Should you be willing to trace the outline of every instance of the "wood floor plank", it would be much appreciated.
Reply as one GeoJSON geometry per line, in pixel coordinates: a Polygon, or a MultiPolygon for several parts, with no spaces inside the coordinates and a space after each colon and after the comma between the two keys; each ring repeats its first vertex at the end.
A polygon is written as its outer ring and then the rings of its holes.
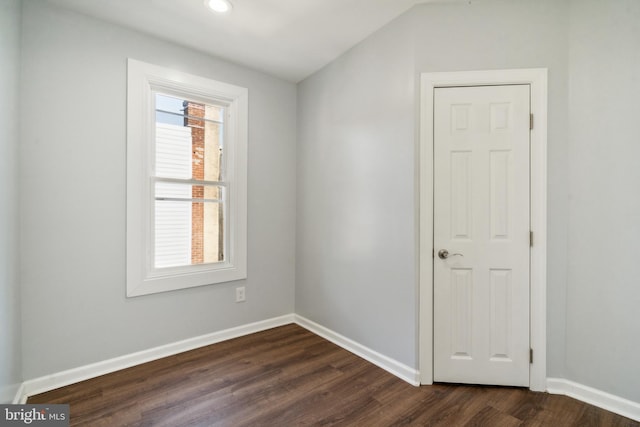
{"type": "Polygon", "coordinates": [[[414,387],[366,361],[296,325],[287,325],[161,359],[30,397],[28,403],[70,403],[72,426],[234,426],[416,426],[529,426],[589,426],[640,427],[639,423],[567,397],[536,393],[522,388],[439,384],[422,387],[414,387]]]}
{"type": "Polygon", "coordinates": [[[497,427],[516,427],[522,425],[522,420],[519,419],[504,413],[490,406],[486,406],[481,411],[476,413],[468,422],[463,425],[467,427],[492,426],[497,427]]]}

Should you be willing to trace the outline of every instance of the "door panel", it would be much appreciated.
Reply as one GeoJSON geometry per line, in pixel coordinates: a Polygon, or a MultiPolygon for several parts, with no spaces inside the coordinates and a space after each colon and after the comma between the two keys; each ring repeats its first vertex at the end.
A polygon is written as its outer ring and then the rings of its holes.
{"type": "Polygon", "coordinates": [[[529,85],[436,88],[434,96],[434,297],[434,381],[529,386],[529,85]],[[444,260],[436,254],[445,248],[450,256],[444,260]]]}

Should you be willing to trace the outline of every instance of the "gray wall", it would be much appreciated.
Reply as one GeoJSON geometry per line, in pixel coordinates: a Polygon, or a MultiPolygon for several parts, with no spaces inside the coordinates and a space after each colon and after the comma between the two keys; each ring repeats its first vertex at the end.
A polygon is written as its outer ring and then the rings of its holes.
{"type": "Polygon", "coordinates": [[[550,87],[549,118],[549,298],[548,304],[549,374],[562,375],[564,354],[564,309],[566,270],[567,175],[566,171],[567,97],[567,6],[554,0],[533,2],[487,1],[470,4],[429,4],[414,8],[299,85],[298,200],[296,312],[408,365],[417,368],[417,277],[416,168],[419,72],[544,67],[549,68],[550,87]]]}
{"type": "Polygon", "coordinates": [[[484,0],[480,2],[424,5],[414,8],[299,85],[298,211],[296,312],[408,365],[417,366],[416,248],[414,158],[417,124],[417,76],[420,72],[541,67],[549,69],[547,345],[547,376],[569,379],[640,403],[640,369],[636,368],[640,345],[640,324],[637,317],[640,298],[638,279],[632,275],[640,247],[640,142],[638,124],[640,89],[640,3],[636,0],[552,0],[536,1],[484,0]]]}
{"type": "Polygon", "coordinates": [[[570,185],[566,351],[566,378],[640,402],[640,368],[638,364],[640,349],[640,321],[638,315],[640,304],[640,280],[634,275],[639,263],[640,245],[640,134],[638,126],[640,114],[640,3],[636,0],[576,0],[571,3],[570,96],[569,100],[571,131],[569,147],[570,160],[569,165],[570,185]]]}
{"type": "Polygon", "coordinates": [[[23,12],[22,136],[20,169],[21,251],[23,302],[24,376],[29,379],[204,334],[294,312],[294,273],[295,171],[296,85],[165,42],[51,6],[39,0],[26,0],[23,12]],[[249,121],[248,280],[128,299],[125,295],[125,168],[126,137],[126,57],[138,59],[249,88],[249,121]],[[236,305],[234,291],[236,285],[246,285],[247,301],[236,305]]]}
{"type": "Polygon", "coordinates": [[[477,2],[468,3],[425,5],[413,10],[417,30],[416,49],[416,72],[431,72],[465,70],[530,68],[548,68],[548,209],[547,308],[547,373],[549,377],[562,377],[564,372],[565,312],[567,269],[568,177],[568,158],[567,139],[569,130],[567,104],[568,54],[568,5],[567,1],[547,0],[514,1],[510,0],[485,0],[477,2]]]}
{"type": "Polygon", "coordinates": [[[632,274],[640,247],[640,167],[640,140],[637,127],[640,95],[640,4],[636,0],[530,1],[486,0],[478,3],[430,4],[416,7],[299,85],[298,214],[296,311],[380,352],[412,366],[417,366],[416,308],[416,263],[414,211],[415,135],[411,132],[417,128],[417,76],[420,72],[541,67],[549,69],[548,191],[547,376],[566,378],[640,403],[640,369],[636,368],[640,345],[640,323],[637,319],[640,296],[638,281],[632,274]],[[412,43],[416,51],[408,53],[406,43],[412,43]]]}
{"type": "Polygon", "coordinates": [[[18,232],[19,222],[17,202],[18,124],[18,100],[20,44],[20,0],[3,0],[0,4],[0,186],[0,403],[10,402],[14,397],[18,384],[22,381],[21,362],[20,297],[18,274],[18,232]]]}
{"type": "Polygon", "coordinates": [[[0,115],[0,198],[20,201],[21,222],[12,203],[0,204],[0,292],[0,385],[3,399],[21,378],[17,242],[20,221],[24,378],[31,378],[194,336],[294,311],[409,366],[417,367],[417,198],[415,185],[419,72],[534,67],[549,68],[548,246],[548,376],[573,380],[638,402],[640,378],[634,355],[640,354],[640,324],[634,314],[640,304],[640,289],[630,272],[635,265],[640,238],[639,141],[636,128],[640,90],[640,4],[635,0],[534,0],[514,2],[507,0],[421,5],[409,11],[297,86],[298,146],[296,154],[296,86],[150,37],[28,0],[23,3],[22,80],[18,73],[19,1],[5,0],[0,11],[0,108],[10,113],[0,115]],[[126,61],[127,56],[248,87],[250,91],[249,274],[246,304],[233,303],[235,282],[131,299],[124,298],[126,61]],[[16,185],[18,80],[22,115],[19,178],[16,185]]]}
{"type": "Polygon", "coordinates": [[[410,366],[415,366],[416,296],[415,261],[416,249],[414,179],[414,103],[415,95],[411,16],[404,15],[298,86],[298,158],[296,292],[296,313],[315,321],[368,347],[410,366]]]}

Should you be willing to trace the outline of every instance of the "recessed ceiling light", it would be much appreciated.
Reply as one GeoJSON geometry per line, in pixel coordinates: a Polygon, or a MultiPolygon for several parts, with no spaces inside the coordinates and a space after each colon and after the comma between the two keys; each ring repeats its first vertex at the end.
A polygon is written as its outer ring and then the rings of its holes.
{"type": "Polygon", "coordinates": [[[230,12],[232,8],[232,4],[227,0],[205,0],[204,2],[206,6],[216,13],[224,14],[230,12]]]}

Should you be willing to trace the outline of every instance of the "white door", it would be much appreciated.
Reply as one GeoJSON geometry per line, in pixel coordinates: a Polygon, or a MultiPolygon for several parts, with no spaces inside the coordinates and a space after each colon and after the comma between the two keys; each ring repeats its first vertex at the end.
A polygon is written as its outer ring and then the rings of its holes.
{"type": "Polygon", "coordinates": [[[530,85],[509,85],[447,88],[435,88],[434,100],[434,381],[462,383],[529,386],[529,268],[530,228],[529,145],[530,85]]]}

